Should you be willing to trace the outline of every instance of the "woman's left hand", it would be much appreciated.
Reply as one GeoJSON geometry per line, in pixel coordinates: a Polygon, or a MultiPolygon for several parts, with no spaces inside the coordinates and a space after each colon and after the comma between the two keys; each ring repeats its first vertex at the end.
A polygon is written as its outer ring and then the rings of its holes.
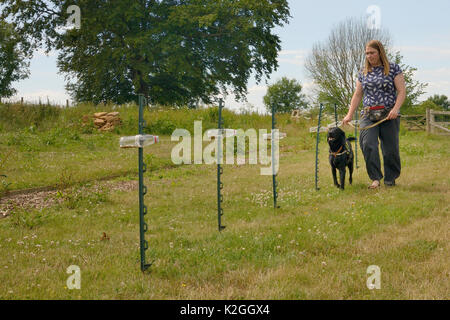
{"type": "Polygon", "coordinates": [[[387,119],[389,120],[393,120],[397,118],[399,114],[398,113],[398,109],[397,111],[394,107],[394,109],[392,109],[388,115],[387,119]]]}

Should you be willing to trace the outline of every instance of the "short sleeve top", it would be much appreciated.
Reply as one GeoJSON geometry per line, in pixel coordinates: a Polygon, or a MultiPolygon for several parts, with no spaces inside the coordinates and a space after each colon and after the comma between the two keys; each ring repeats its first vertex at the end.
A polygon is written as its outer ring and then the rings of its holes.
{"type": "Polygon", "coordinates": [[[373,70],[366,75],[362,72],[359,73],[358,78],[362,85],[364,93],[363,103],[364,107],[373,106],[378,106],[382,105],[389,109],[393,108],[396,102],[397,95],[397,91],[395,87],[394,80],[395,77],[402,72],[401,68],[396,63],[390,63],[390,70],[387,76],[384,73],[384,67],[380,66],[372,68],[373,70]]]}

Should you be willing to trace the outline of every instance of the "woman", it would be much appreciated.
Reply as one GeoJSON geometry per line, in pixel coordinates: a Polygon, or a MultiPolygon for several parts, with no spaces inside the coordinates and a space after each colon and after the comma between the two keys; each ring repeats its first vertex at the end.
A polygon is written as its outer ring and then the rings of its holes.
{"type": "Polygon", "coordinates": [[[365,159],[367,171],[372,183],[368,188],[377,189],[383,176],[381,169],[378,144],[380,139],[384,163],[384,182],[386,186],[395,186],[395,180],[400,176],[401,166],[399,152],[399,130],[400,124],[399,111],[406,98],[405,80],[401,69],[397,64],[389,63],[383,46],[380,41],[372,40],[366,46],[366,58],[364,70],[359,73],[355,92],[352,99],[350,108],[347,115],[343,120],[343,124],[349,124],[364,95],[363,105],[365,110],[360,123],[361,128],[377,123],[369,118],[369,112],[380,111],[385,111],[388,120],[372,128],[360,132],[360,145],[365,159]]]}

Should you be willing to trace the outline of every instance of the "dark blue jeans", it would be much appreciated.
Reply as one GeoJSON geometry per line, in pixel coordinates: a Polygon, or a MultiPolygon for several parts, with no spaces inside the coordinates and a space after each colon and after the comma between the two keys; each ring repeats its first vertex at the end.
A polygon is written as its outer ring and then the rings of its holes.
{"type": "MultiPolygon", "coordinates": [[[[399,150],[399,139],[400,117],[396,118],[398,119],[386,121],[375,127],[360,132],[360,145],[365,159],[367,172],[371,180],[380,180],[383,178],[383,174],[381,170],[379,151],[379,140],[381,143],[381,147],[384,163],[385,182],[393,182],[400,176],[401,170],[401,166],[399,150]]],[[[367,116],[361,119],[360,127],[370,126],[373,123],[367,116]]]]}

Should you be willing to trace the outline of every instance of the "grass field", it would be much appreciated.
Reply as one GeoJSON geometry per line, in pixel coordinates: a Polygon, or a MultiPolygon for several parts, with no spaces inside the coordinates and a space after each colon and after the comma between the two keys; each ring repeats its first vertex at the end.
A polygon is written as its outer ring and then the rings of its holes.
{"type": "MultiPolygon", "coordinates": [[[[162,136],[161,143],[145,150],[145,157],[150,169],[145,178],[149,191],[146,197],[149,249],[148,260],[154,262],[148,273],[140,272],[137,178],[137,151],[118,149],[119,136],[129,132],[84,133],[82,127],[66,130],[42,126],[43,129],[7,128],[6,122],[0,132],[0,173],[8,176],[0,181],[1,192],[53,185],[54,193],[48,194],[42,202],[51,203],[40,210],[17,204],[8,216],[0,221],[0,299],[446,299],[450,296],[449,277],[449,138],[421,133],[401,131],[402,175],[395,188],[366,189],[369,182],[359,149],[359,168],[354,175],[354,184],[341,191],[333,187],[326,143],[322,141],[320,151],[320,192],[314,189],[314,138],[307,130],[313,122],[290,123],[287,117],[280,119],[281,131],[289,134],[282,142],[279,177],[279,210],[272,209],[272,177],[261,176],[257,165],[230,165],[224,167],[224,223],[227,227],[221,234],[217,230],[216,192],[216,167],[204,165],[174,166],[170,160],[171,149],[177,142],[170,142],[170,136],[162,136]],[[65,284],[69,276],[65,270],[72,265],[80,266],[81,273],[81,290],[69,290],[65,284]],[[367,289],[367,268],[372,265],[380,266],[381,274],[381,290],[367,289]]],[[[270,128],[270,118],[247,117],[253,120],[243,124],[230,121],[229,126],[270,128]]]]}

